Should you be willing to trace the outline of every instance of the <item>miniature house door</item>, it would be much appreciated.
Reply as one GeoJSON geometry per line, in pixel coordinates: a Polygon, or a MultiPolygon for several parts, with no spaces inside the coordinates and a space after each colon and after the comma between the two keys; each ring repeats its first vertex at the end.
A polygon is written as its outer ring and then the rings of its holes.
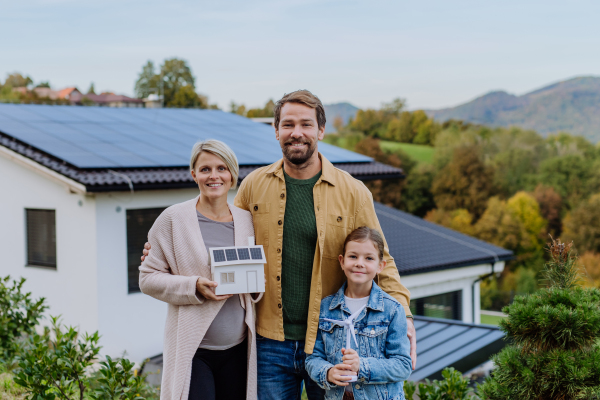
{"type": "Polygon", "coordinates": [[[247,271],[247,285],[248,293],[254,293],[258,292],[257,277],[257,272],[255,271],[247,271]]]}

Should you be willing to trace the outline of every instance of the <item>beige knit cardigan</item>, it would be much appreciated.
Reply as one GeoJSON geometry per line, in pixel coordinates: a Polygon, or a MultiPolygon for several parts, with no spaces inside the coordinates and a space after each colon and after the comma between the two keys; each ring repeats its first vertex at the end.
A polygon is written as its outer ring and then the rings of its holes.
{"type": "MultiPolygon", "coordinates": [[[[207,330],[225,302],[209,300],[197,295],[196,284],[198,277],[212,279],[208,256],[199,226],[196,211],[197,198],[168,207],[157,219],[149,232],[148,239],[152,249],[140,267],[140,288],[142,292],[169,304],[165,329],[163,359],[163,372],[161,388],[161,400],[188,400],[191,373],[192,359],[207,330]]],[[[242,306],[245,308],[245,321],[248,327],[248,358],[247,399],[257,399],[257,379],[255,321],[254,303],[260,300],[262,294],[255,300],[248,294],[239,295],[242,306]]],[[[237,247],[247,245],[249,236],[254,236],[254,232],[251,214],[247,211],[228,204],[234,221],[234,242],[237,247]]]]}

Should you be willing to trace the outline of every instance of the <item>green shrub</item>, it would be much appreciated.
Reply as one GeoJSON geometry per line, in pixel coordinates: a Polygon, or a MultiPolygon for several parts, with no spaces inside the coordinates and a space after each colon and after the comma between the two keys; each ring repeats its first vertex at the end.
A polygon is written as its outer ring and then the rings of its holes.
{"type": "Polygon", "coordinates": [[[26,280],[23,278],[17,281],[11,281],[10,275],[0,279],[0,363],[10,366],[14,358],[19,353],[19,348],[24,337],[33,333],[43,313],[47,308],[44,297],[34,301],[29,293],[22,293],[22,287],[26,280]]]}
{"type": "Polygon", "coordinates": [[[45,327],[42,334],[34,333],[28,338],[18,359],[18,368],[15,372],[14,382],[26,389],[29,400],[52,400],[56,399],[69,400],[74,399],[115,400],[144,399],[143,393],[149,397],[157,397],[156,391],[145,382],[145,376],[137,374],[133,363],[126,359],[113,360],[110,356],[104,361],[99,363],[100,367],[98,371],[93,371],[100,349],[98,342],[100,337],[98,333],[80,335],[74,327],[63,328],[57,317],[51,317],[51,327],[45,327]]]}
{"type": "Polygon", "coordinates": [[[492,358],[497,368],[479,389],[480,395],[485,399],[522,399],[545,400],[598,399],[600,395],[600,347],[598,343],[600,336],[600,290],[579,288],[577,282],[580,278],[577,271],[576,258],[570,251],[571,246],[554,240],[549,247],[551,260],[546,266],[544,273],[549,286],[530,295],[516,297],[513,303],[502,310],[509,316],[499,325],[512,343],[492,358]]]}
{"type": "Polygon", "coordinates": [[[445,378],[442,381],[425,379],[425,382],[416,383],[412,381],[406,381],[404,384],[405,399],[412,400],[414,395],[418,387],[418,392],[419,400],[457,400],[478,399],[469,390],[469,385],[470,379],[464,378],[460,372],[450,367],[443,370],[441,375],[445,378]]]}

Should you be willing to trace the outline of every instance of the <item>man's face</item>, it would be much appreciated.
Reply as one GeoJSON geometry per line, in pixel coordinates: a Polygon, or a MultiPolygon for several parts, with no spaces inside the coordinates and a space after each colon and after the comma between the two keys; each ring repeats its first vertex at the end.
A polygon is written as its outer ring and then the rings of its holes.
{"type": "Polygon", "coordinates": [[[276,129],[276,137],[279,141],[282,149],[283,155],[288,161],[296,165],[301,165],[307,162],[313,155],[317,149],[317,145],[318,141],[323,139],[324,135],[324,127],[319,128],[317,121],[316,110],[302,104],[294,103],[285,103],[281,110],[279,126],[276,129]]]}

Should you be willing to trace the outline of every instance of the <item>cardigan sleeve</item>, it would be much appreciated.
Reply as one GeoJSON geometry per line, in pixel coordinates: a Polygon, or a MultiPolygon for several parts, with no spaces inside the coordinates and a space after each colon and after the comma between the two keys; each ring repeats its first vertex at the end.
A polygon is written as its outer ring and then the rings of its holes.
{"type": "Polygon", "coordinates": [[[139,283],[142,292],[164,302],[175,305],[197,305],[204,303],[204,298],[197,293],[196,284],[199,276],[183,276],[173,273],[172,265],[175,265],[174,250],[172,235],[172,225],[171,210],[167,209],[157,218],[148,235],[148,240],[151,246],[151,251],[139,268],[140,272],[139,283]]]}

